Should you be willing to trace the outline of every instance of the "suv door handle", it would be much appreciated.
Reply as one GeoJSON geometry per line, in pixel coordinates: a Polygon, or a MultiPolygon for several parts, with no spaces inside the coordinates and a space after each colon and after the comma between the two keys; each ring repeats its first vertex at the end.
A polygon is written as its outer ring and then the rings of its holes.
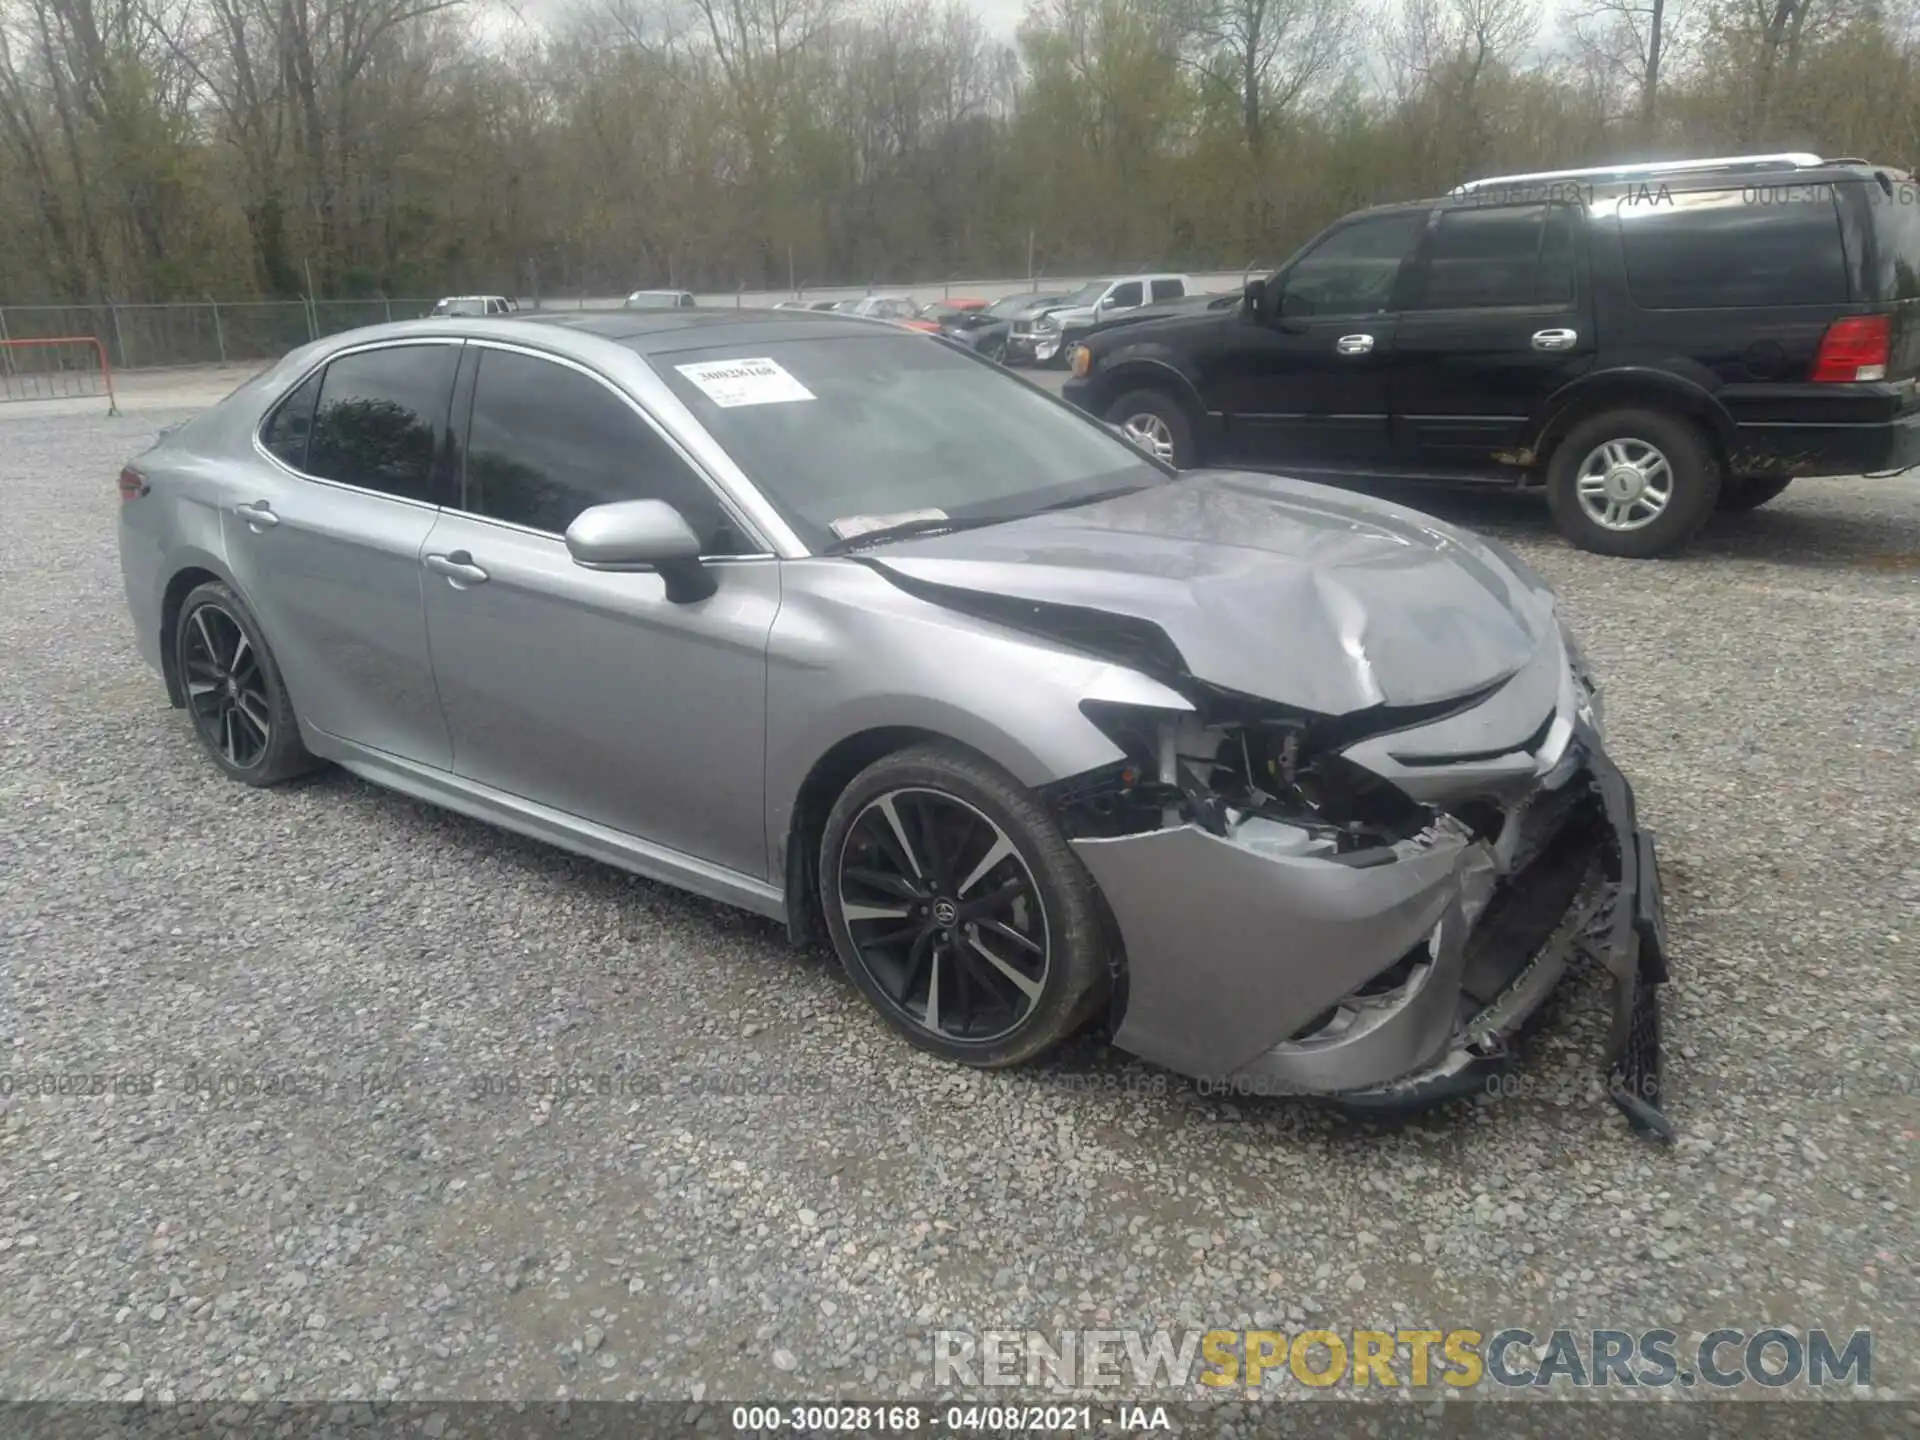
{"type": "Polygon", "coordinates": [[[1374,344],[1374,337],[1368,334],[1354,334],[1340,337],[1336,342],[1336,353],[1343,355],[1358,355],[1370,353],[1374,344]]]}
{"type": "Polygon", "coordinates": [[[262,500],[235,505],[234,512],[245,520],[254,533],[260,533],[280,523],[278,516],[273,513],[269,502],[262,500]]]}
{"type": "Polygon", "coordinates": [[[1532,345],[1536,350],[1549,351],[1564,351],[1572,348],[1577,342],[1577,333],[1571,329],[1544,329],[1532,335],[1532,345]]]}
{"type": "Polygon", "coordinates": [[[464,550],[458,550],[449,554],[428,554],[423,558],[427,568],[446,577],[455,588],[464,588],[469,585],[483,583],[489,579],[488,572],[472,562],[472,556],[464,550]]]}

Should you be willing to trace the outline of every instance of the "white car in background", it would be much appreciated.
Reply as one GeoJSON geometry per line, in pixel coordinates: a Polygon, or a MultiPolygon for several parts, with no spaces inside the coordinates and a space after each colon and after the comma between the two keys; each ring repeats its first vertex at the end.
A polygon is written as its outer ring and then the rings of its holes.
{"type": "Polygon", "coordinates": [[[900,321],[913,318],[918,312],[919,306],[912,297],[868,295],[838,302],[832,307],[837,313],[888,321],[900,321]]]}
{"type": "Polygon", "coordinates": [[[519,309],[518,302],[511,297],[496,295],[466,295],[443,297],[437,302],[430,313],[431,317],[474,317],[511,314],[519,309]]]}
{"type": "Polygon", "coordinates": [[[682,290],[638,290],[629,294],[623,303],[625,309],[660,309],[697,308],[696,297],[690,292],[682,290]]]}

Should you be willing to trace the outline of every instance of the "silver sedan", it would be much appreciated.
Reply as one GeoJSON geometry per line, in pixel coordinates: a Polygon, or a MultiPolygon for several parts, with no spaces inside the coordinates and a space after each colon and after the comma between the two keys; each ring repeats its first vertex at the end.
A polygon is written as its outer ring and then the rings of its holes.
{"type": "Polygon", "coordinates": [[[1662,1134],[1657,1000],[1666,953],[1654,848],[1603,745],[1597,688],[1546,587],[1504,548],[1388,502],[1267,475],[1171,471],[1050,395],[947,342],[816,313],[667,311],[415,322],[340,335],[299,351],[137,457],[120,476],[122,569],[138,644],[226,776],[266,786],[330,761],[377,783],[783,922],[796,943],[829,942],[876,1011],[911,1042],[960,1063],[993,1068],[1035,1059],[1090,1022],[1144,1059],[1245,1092],[1326,1094],[1351,1105],[1408,1106],[1482,1087],[1565,973],[1589,961],[1609,972],[1614,1026],[1601,1066],[1611,1096],[1640,1130],[1662,1134]]]}

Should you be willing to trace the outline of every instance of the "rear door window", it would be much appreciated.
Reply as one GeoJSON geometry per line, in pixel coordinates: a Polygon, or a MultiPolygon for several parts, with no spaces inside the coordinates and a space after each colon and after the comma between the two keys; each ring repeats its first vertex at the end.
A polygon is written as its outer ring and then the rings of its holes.
{"type": "Polygon", "coordinates": [[[329,364],[322,379],[305,468],[310,475],[406,499],[435,503],[434,470],[446,432],[459,346],[428,344],[395,346],[345,355],[329,364]]]}
{"type": "Polygon", "coordinates": [[[305,471],[309,436],[320,392],[323,372],[316,371],[284,399],[271,414],[261,432],[261,442],[269,452],[290,468],[305,471]]]}
{"type": "Polygon", "coordinates": [[[1630,294],[1641,308],[1668,310],[1768,307],[1847,303],[1850,297],[1840,219],[1831,185],[1764,185],[1738,190],[1675,193],[1643,190],[1620,201],[1617,221],[1630,294]]]}
{"type": "Polygon", "coordinates": [[[1156,302],[1181,298],[1185,293],[1184,284],[1179,278],[1157,279],[1151,282],[1151,298],[1156,302]]]}
{"type": "Polygon", "coordinates": [[[1441,214],[1429,244],[1418,291],[1408,308],[1426,310],[1522,307],[1565,302],[1572,298],[1572,216],[1562,207],[1526,205],[1462,208],[1441,214]]]}

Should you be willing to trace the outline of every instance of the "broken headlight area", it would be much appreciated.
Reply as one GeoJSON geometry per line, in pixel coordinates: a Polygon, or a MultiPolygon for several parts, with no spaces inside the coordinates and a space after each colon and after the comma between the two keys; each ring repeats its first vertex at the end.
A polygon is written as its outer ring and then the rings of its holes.
{"type": "MultiPolygon", "coordinates": [[[[1295,853],[1322,853],[1354,863],[1388,863],[1395,845],[1429,834],[1445,821],[1492,841],[1505,827],[1505,813],[1497,805],[1458,806],[1452,816],[1412,800],[1403,790],[1338,753],[1359,737],[1433,719],[1442,707],[1371,712],[1362,720],[1318,717],[1219,693],[1202,697],[1202,710],[1184,713],[1087,700],[1081,709],[1127,757],[1109,766],[1054,784],[1046,795],[1068,838],[1112,838],[1190,823],[1218,837],[1283,839],[1273,826],[1288,826],[1299,842],[1295,853]]],[[[1476,702],[1473,695],[1444,708],[1476,702]]]]}

